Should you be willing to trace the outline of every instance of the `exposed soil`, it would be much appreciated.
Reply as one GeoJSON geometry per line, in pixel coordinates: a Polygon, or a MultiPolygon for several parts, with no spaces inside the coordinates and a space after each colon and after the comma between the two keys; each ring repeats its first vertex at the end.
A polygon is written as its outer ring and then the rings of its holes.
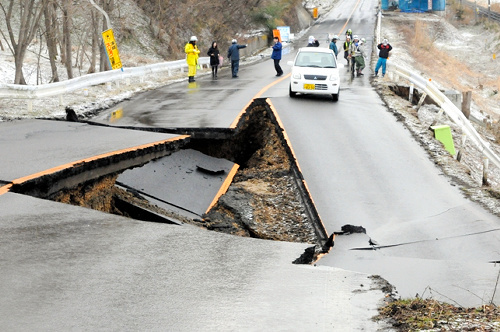
{"type": "Polygon", "coordinates": [[[239,164],[240,169],[227,192],[221,197],[216,205],[204,217],[200,224],[209,229],[242,236],[248,236],[274,240],[295,242],[318,243],[318,239],[304,206],[295,177],[291,169],[292,163],[275,126],[264,107],[256,107],[243,116],[243,124],[234,137],[218,144],[203,142],[196,142],[193,147],[203,152],[216,157],[229,159],[239,164]]]}
{"type": "MultiPolygon", "coordinates": [[[[265,106],[257,106],[245,112],[236,133],[227,139],[194,139],[187,148],[193,148],[215,157],[229,159],[239,164],[240,168],[228,190],[219,200],[217,204],[201,219],[190,219],[152,204],[139,194],[114,185],[119,174],[113,174],[57,192],[48,198],[56,201],[143,220],[156,221],[158,216],[165,216],[167,220],[192,224],[212,230],[235,235],[282,241],[297,242],[316,244],[320,243],[311,219],[308,214],[292,167],[293,163],[282,139],[277,132],[277,128],[271,119],[265,106]],[[134,207],[139,207],[142,212],[149,211],[157,215],[138,213],[134,207]]],[[[314,255],[321,250],[313,247],[314,255]]]]}

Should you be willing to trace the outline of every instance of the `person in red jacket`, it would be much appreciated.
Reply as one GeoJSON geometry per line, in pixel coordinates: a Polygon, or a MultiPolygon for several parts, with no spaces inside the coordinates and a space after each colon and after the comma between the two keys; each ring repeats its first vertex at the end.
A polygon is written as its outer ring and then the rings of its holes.
{"type": "Polygon", "coordinates": [[[386,64],[387,60],[389,57],[389,53],[392,49],[392,46],[389,44],[387,39],[384,39],[382,43],[381,43],[376,47],[380,50],[379,53],[379,58],[376,65],[375,70],[375,76],[379,75],[378,74],[378,70],[382,67],[382,77],[384,77],[386,72],[386,64]]]}

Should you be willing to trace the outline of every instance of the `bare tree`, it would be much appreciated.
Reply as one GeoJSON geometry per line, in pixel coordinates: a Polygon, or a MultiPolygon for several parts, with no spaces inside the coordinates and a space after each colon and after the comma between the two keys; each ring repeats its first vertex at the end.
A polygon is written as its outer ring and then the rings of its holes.
{"type": "Polygon", "coordinates": [[[71,39],[72,17],[72,0],[63,0],[62,3],[63,20],[62,24],[63,28],[63,42],[65,50],[65,59],[64,63],[66,68],[68,79],[73,79],[72,60],[72,43],[71,39]]]}
{"type": "Polygon", "coordinates": [[[15,61],[15,75],[14,84],[26,84],[22,69],[27,49],[33,39],[38,28],[43,11],[47,3],[47,0],[9,0],[6,6],[0,1],[0,7],[4,15],[10,42],[15,61]],[[13,29],[13,24],[15,21],[13,18],[14,5],[19,4],[19,25],[18,29],[13,29]],[[16,40],[15,30],[19,32],[16,40]]]}
{"type": "Polygon", "coordinates": [[[99,23],[99,15],[98,15],[96,10],[95,9],[91,10],[92,33],[92,49],[89,70],[88,68],[88,73],[95,73],[96,69],[97,59],[97,54],[99,51],[99,33],[98,29],[99,23]]]}
{"type": "Polygon", "coordinates": [[[56,32],[58,24],[57,25],[56,8],[56,2],[50,1],[44,9],[45,32],[47,48],[48,48],[49,58],[52,74],[51,82],[58,82],[59,80],[57,68],[56,64],[57,52],[57,47],[56,32]]]}

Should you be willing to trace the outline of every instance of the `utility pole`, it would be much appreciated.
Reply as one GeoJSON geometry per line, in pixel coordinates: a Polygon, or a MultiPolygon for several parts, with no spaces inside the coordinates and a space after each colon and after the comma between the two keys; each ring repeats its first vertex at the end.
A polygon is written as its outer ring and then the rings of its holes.
{"type": "Polygon", "coordinates": [[[492,20],[491,19],[491,0],[488,0],[488,21],[492,20]]]}

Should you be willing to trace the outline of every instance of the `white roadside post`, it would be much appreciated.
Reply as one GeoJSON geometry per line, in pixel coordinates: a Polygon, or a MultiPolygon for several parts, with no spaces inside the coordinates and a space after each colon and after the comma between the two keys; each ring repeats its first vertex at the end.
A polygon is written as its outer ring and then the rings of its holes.
{"type": "Polygon", "coordinates": [[[421,97],[417,105],[417,111],[419,110],[427,96],[427,93],[425,92],[423,92],[421,97]]]}

